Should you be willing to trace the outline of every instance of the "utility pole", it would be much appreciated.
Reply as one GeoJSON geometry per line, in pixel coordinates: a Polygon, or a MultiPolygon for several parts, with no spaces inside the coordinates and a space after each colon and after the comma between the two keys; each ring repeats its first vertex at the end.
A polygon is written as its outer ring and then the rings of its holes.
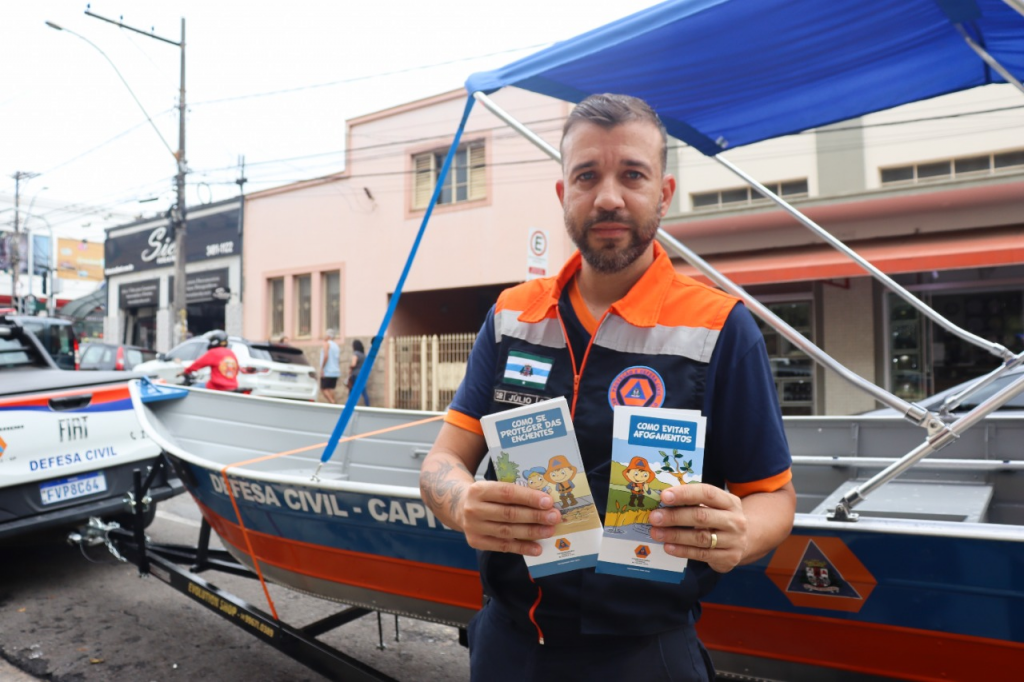
{"type": "Polygon", "coordinates": [[[175,324],[175,331],[172,335],[172,347],[185,340],[188,333],[186,279],[186,250],[187,212],[185,196],[185,176],[186,172],[185,143],[186,100],[185,89],[185,20],[182,16],[181,21],[180,61],[179,120],[179,146],[177,154],[178,171],[176,177],[177,201],[177,213],[174,227],[175,241],[175,283],[172,310],[172,318],[175,324]]]}
{"type": "Polygon", "coordinates": [[[181,19],[181,41],[175,41],[127,25],[122,22],[106,18],[96,14],[87,9],[85,14],[151,38],[179,47],[180,51],[180,83],[178,108],[179,112],[179,142],[178,149],[174,154],[177,163],[176,186],[177,196],[176,205],[171,214],[171,221],[174,238],[174,286],[171,303],[172,338],[171,346],[177,345],[187,337],[186,258],[187,212],[185,194],[185,177],[187,170],[185,150],[186,129],[185,50],[185,18],[181,19]]]}
{"type": "Polygon", "coordinates": [[[20,261],[20,211],[19,207],[20,199],[20,184],[22,180],[27,180],[36,177],[39,173],[17,171],[11,176],[15,181],[14,230],[14,237],[11,247],[12,275],[12,286],[11,299],[13,306],[18,313],[22,313],[22,305],[21,298],[18,293],[20,261]]]}

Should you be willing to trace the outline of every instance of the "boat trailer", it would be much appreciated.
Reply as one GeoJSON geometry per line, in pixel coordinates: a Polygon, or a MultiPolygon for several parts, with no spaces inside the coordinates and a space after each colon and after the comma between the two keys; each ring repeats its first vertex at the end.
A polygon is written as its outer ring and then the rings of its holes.
{"type": "MultiPolygon", "coordinates": [[[[134,492],[126,498],[135,522],[131,529],[92,518],[86,527],[68,537],[69,543],[90,546],[102,544],[119,560],[136,566],[140,577],[154,577],[279,651],[329,679],[350,682],[399,682],[392,677],[319,640],[322,635],[365,616],[377,614],[379,649],[385,649],[383,612],[362,607],[348,606],[324,618],[303,626],[289,624],[198,575],[210,571],[257,580],[257,574],[233,558],[227,551],[210,547],[211,528],[204,518],[200,527],[198,541],[194,546],[151,542],[145,535],[144,515],[149,507],[148,491],[161,467],[171,476],[175,475],[166,457],[143,480],[141,469],[134,470],[134,492]]],[[[468,647],[465,628],[459,628],[459,643],[468,647]]],[[[399,616],[395,615],[395,641],[400,641],[399,616]]]]}

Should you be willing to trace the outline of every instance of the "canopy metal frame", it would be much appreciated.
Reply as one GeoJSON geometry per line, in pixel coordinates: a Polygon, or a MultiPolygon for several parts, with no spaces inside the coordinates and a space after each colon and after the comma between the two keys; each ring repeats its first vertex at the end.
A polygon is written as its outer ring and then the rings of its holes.
{"type": "MultiPolygon", "coordinates": [[[[660,227],[656,237],[666,249],[684,260],[725,291],[739,298],[758,317],[819,364],[833,371],[849,383],[902,414],[910,421],[926,430],[928,435],[922,444],[844,496],[828,518],[838,521],[854,521],[858,517],[851,510],[876,489],[897,477],[922,459],[951,443],[964,431],[1024,391],[1023,376],[953,422],[948,424],[937,414],[899,397],[854,373],[814,344],[752,296],[660,227]]],[[[946,402],[945,408],[957,405],[968,395],[989,384],[1010,369],[1024,362],[1024,352],[1018,355],[1001,345],[988,341],[962,329],[942,316],[790,204],[720,155],[712,157],[842,253],[863,267],[870,275],[948,331],[1002,359],[1004,364],[946,402]]],[[[561,153],[526,127],[482,92],[473,92],[472,97],[555,161],[561,162],[561,153]]]]}
{"type": "MultiPolygon", "coordinates": [[[[948,426],[940,415],[902,399],[854,373],[819,348],[669,234],[659,229],[658,240],[672,253],[688,262],[718,286],[737,297],[770,326],[816,361],[882,403],[897,410],[908,420],[926,430],[928,435],[924,444],[845,496],[836,508],[833,518],[847,521],[857,517],[849,511],[875,488],[893,479],[920,459],[949,443],[962,431],[1024,390],[1024,376],[948,426]]],[[[1004,364],[946,402],[942,410],[946,415],[967,396],[986,386],[1010,369],[1024,363],[1024,353],[1016,355],[1002,345],[990,342],[954,325],[785,201],[721,156],[726,141],[721,140],[700,150],[730,170],[761,194],[781,207],[814,233],[863,267],[869,274],[942,328],[1000,358],[1004,364]]],[[[485,93],[497,88],[466,84],[470,92],[462,118],[436,183],[433,194],[379,330],[314,474],[315,480],[323,464],[330,459],[349,422],[356,403],[368,380],[380,345],[399,300],[403,286],[423,236],[474,102],[479,102],[550,157],[560,161],[560,153],[494,103],[485,93]]],[[[970,12],[953,11],[940,3],[955,29],[974,53],[1007,82],[1024,92],[1024,86],[970,34],[974,24],[963,25],[961,17],[969,17],[970,12]]],[[[1024,15],[1021,0],[1004,0],[1008,6],[1024,15]]],[[[684,121],[676,121],[676,128],[690,129],[684,121]]]]}

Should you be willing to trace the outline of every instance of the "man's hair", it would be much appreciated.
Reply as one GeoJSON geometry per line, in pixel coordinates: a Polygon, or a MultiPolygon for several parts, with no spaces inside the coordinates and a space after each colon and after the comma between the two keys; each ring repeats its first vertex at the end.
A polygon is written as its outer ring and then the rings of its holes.
{"type": "Polygon", "coordinates": [[[330,328],[326,330],[325,335],[327,339],[332,339],[336,338],[337,334],[337,330],[333,329],[334,328],[330,328]]]}
{"type": "Polygon", "coordinates": [[[667,133],[659,116],[645,101],[632,96],[606,93],[592,95],[579,102],[569,115],[563,127],[561,145],[574,125],[580,122],[588,122],[599,126],[607,130],[632,121],[648,122],[656,127],[662,137],[661,160],[661,171],[665,172],[667,165],[667,133]]]}

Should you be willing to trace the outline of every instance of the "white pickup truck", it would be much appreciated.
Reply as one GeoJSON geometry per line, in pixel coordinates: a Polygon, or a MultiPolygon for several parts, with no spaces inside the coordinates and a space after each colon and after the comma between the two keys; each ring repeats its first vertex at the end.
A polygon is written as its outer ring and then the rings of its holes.
{"type": "MultiPolygon", "coordinates": [[[[84,372],[60,370],[35,336],[12,318],[0,315],[0,539],[49,528],[71,528],[95,516],[132,525],[131,505],[134,469],[139,469],[145,479],[164,457],[159,447],[146,437],[134,414],[128,392],[128,380],[135,376],[124,372],[84,372]]],[[[144,519],[146,525],[154,518],[156,502],[184,491],[181,482],[163,467],[157,474],[147,494],[150,500],[144,519]]]]}

